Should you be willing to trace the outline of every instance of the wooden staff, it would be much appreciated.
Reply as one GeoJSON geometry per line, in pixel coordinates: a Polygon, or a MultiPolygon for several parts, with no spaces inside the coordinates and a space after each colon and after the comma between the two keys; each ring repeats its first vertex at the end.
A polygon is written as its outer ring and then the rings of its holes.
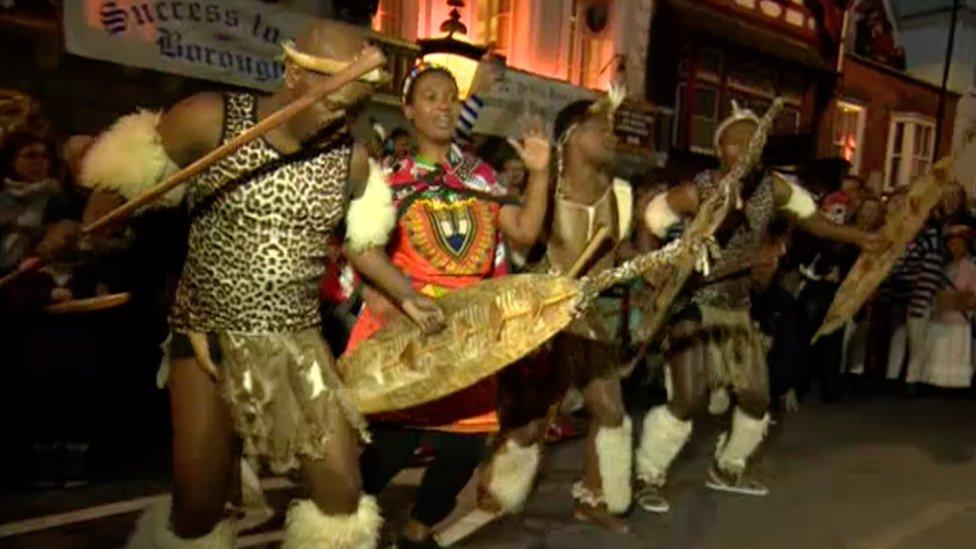
{"type": "Polygon", "coordinates": [[[605,227],[601,227],[589,242],[566,274],[571,278],[578,278],[580,274],[609,236],[609,230],[605,227]]]}
{"type": "Polygon", "coordinates": [[[366,74],[384,65],[386,61],[381,51],[374,47],[369,47],[345,69],[313,87],[300,97],[256,124],[236,137],[223,144],[123,205],[81,229],[83,233],[91,233],[131,215],[139,209],[155,201],[174,188],[207,169],[248,143],[282,125],[324,97],[335,92],[366,74]]]}
{"type": "MultiPolygon", "coordinates": [[[[155,201],[174,188],[207,169],[248,143],[262,136],[285,123],[324,97],[335,92],[366,74],[381,67],[387,62],[380,50],[374,47],[368,47],[361,55],[342,71],[317,84],[297,99],[260,121],[243,133],[218,147],[128,202],[82,228],[82,234],[92,233],[128,217],[141,208],[155,201]]],[[[45,264],[39,260],[24,266],[20,269],[0,278],[0,289],[28,272],[35,271],[45,264]]]]}

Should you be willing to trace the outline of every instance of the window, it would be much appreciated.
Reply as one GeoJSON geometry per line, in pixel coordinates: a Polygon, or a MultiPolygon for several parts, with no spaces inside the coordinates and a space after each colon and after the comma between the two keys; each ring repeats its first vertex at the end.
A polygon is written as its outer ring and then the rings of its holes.
{"type": "Polygon", "coordinates": [[[684,58],[679,61],[679,81],[676,88],[673,145],[680,149],[684,148],[700,154],[714,154],[713,137],[719,123],[731,114],[733,100],[741,107],[750,109],[760,116],[764,115],[776,96],[786,96],[786,106],[774,122],[772,133],[776,135],[790,135],[799,131],[802,118],[802,97],[808,84],[803,75],[784,66],[754,61],[751,55],[737,50],[722,50],[712,47],[701,47],[700,49],[688,48],[683,51],[684,58]],[[695,86],[694,112],[690,116],[684,104],[687,100],[686,91],[693,81],[695,86]]]}
{"type": "Polygon", "coordinates": [[[399,37],[401,33],[402,5],[402,0],[380,0],[375,14],[372,21],[372,26],[373,30],[379,33],[399,37]]]}
{"type": "Polygon", "coordinates": [[[481,34],[481,42],[492,45],[494,51],[500,55],[508,57],[511,48],[512,20],[513,4],[515,0],[479,0],[478,7],[478,18],[481,34]]]}
{"type": "Polygon", "coordinates": [[[860,170],[862,148],[861,144],[863,139],[866,115],[866,110],[864,106],[849,101],[837,100],[833,126],[832,141],[838,155],[851,163],[850,175],[858,175],[860,170]]]}
{"type": "Polygon", "coordinates": [[[676,108],[679,123],[675,124],[675,139],[677,143],[684,143],[686,139],[692,151],[708,154],[713,152],[713,143],[714,133],[718,126],[719,108],[719,93],[717,89],[704,85],[699,85],[695,91],[695,101],[692,116],[691,136],[686,136],[688,129],[685,121],[688,113],[685,107],[686,83],[680,83],[677,88],[676,108]]]}
{"type": "Polygon", "coordinates": [[[931,166],[934,156],[934,120],[917,114],[895,114],[892,118],[889,135],[886,176],[886,188],[891,189],[907,185],[926,172],[931,166]]]}

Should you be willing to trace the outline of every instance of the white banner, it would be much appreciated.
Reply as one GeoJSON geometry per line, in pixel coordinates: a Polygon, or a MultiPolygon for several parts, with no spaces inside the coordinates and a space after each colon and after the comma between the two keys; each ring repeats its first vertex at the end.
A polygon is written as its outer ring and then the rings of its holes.
{"type": "Polygon", "coordinates": [[[489,91],[478,96],[485,102],[474,129],[478,133],[502,136],[513,136],[520,130],[518,122],[520,117],[527,113],[539,115],[543,121],[554,121],[559,111],[570,103],[582,99],[594,99],[598,94],[590,90],[512,69],[507,69],[501,81],[495,83],[489,91]]]}
{"type": "Polygon", "coordinates": [[[81,56],[256,89],[271,90],[283,75],[284,65],[280,58],[282,42],[296,36],[311,20],[310,16],[252,0],[73,0],[64,2],[64,26],[67,51],[81,56]]]}

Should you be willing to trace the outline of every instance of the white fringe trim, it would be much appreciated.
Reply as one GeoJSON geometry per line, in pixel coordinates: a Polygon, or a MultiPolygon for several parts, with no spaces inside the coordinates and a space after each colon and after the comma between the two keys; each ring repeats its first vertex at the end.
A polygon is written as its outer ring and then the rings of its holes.
{"type": "Polygon", "coordinates": [[[285,538],[281,549],[317,549],[321,548],[340,549],[374,549],[378,545],[382,520],[378,505],[373,497],[364,495],[360,498],[357,512],[349,515],[326,515],[310,500],[303,500],[295,502],[288,511],[285,529],[285,538]]]}
{"type": "Polygon", "coordinates": [[[609,513],[618,514],[624,513],[630,506],[632,498],[632,464],[633,460],[632,443],[632,425],[630,417],[625,416],[621,426],[614,428],[600,428],[597,434],[595,443],[604,501],[605,499],[609,513]]]}
{"type": "Polygon", "coordinates": [[[227,520],[219,522],[210,533],[202,537],[188,540],[180,538],[173,532],[170,523],[171,498],[167,497],[148,508],[140,518],[132,535],[126,545],[126,549],[230,549],[234,547],[236,535],[231,523],[227,520]]]}
{"type": "Polygon", "coordinates": [[[531,490],[538,469],[541,451],[538,444],[534,444],[528,447],[522,447],[515,441],[509,438],[494,456],[490,466],[490,477],[487,489],[504,513],[514,513],[521,510],[531,490]]]}
{"type": "Polygon", "coordinates": [[[396,224],[397,214],[390,188],[383,170],[375,161],[369,160],[369,177],[362,196],[351,201],[346,217],[346,241],[351,251],[358,252],[371,248],[385,246],[390,235],[396,224]]]}
{"type": "Polygon", "coordinates": [[[668,469],[670,465],[687,442],[692,431],[692,422],[688,420],[683,421],[674,416],[666,406],[662,405],[651,410],[644,419],[640,444],[636,454],[637,464],[637,476],[643,481],[656,486],[661,486],[665,483],[668,469]]]}
{"type": "MultiPolygon", "coordinates": [[[[100,135],[81,161],[79,183],[93,189],[114,191],[129,199],[134,198],[178,170],[178,166],[168,157],[157,129],[161,116],[158,112],[143,110],[136,113],[122,117],[108,130],[100,135]]],[[[173,207],[179,205],[183,196],[183,185],[172,190],[152,205],[173,207]]]]}

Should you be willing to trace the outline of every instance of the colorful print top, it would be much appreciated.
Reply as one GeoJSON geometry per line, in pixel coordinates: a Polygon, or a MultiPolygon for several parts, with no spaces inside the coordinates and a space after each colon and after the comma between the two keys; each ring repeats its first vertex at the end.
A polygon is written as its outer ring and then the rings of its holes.
{"type": "Polygon", "coordinates": [[[447,289],[463,288],[484,279],[507,274],[506,254],[498,228],[498,217],[502,204],[513,202],[497,180],[494,170],[476,157],[465,154],[456,146],[451,146],[446,163],[432,164],[416,158],[399,159],[393,167],[390,184],[398,211],[398,224],[389,246],[392,261],[412,279],[419,290],[429,286],[447,289]]]}

